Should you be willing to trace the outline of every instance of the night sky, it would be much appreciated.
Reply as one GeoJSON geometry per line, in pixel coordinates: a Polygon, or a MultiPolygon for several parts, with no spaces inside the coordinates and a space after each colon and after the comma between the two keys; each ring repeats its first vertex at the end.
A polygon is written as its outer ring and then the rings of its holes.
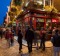
{"type": "Polygon", "coordinates": [[[12,0],[1,0],[0,3],[0,25],[2,25],[4,21],[4,17],[6,16],[6,13],[8,10],[7,6],[9,6],[11,1],[12,0]]]}

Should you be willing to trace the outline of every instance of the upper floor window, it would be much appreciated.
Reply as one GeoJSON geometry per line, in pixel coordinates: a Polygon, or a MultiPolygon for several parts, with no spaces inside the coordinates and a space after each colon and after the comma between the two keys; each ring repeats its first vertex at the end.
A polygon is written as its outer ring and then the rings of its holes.
{"type": "Polygon", "coordinates": [[[45,0],[45,6],[50,5],[50,0],[45,0]]]}

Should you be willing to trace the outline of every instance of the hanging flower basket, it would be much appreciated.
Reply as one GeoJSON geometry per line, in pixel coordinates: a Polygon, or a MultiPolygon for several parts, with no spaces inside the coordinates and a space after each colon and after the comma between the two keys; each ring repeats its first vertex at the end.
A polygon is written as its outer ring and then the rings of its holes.
{"type": "Polygon", "coordinates": [[[12,7],[11,10],[11,12],[16,12],[18,10],[14,7],[12,7]]]}
{"type": "Polygon", "coordinates": [[[23,0],[14,0],[14,3],[17,7],[17,5],[21,5],[22,1],[23,0]]]}
{"type": "Polygon", "coordinates": [[[13,17],[13,13],[12,12],[8,12],[9,16],[11,16],[12,15],[13,17]]]}

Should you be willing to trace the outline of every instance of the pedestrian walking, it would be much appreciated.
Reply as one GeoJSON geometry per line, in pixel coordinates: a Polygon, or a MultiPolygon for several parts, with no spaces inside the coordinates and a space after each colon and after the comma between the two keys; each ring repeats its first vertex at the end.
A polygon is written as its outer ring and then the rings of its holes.
{"type": "Polygon", "coordinates": [[[10,30],[6,29],[5,34],[5,38],[7,41],[7,46],[9,46],[9,31],[10,30]]]}
{"type": "Polygon", "coordinates": [[[46,33],[46,32],[44,28],[40,31],[40,41],[41,39],[40,44],[39,50],[41,47],[44,52],[45,50],[45,41],[46,37],[45,39],[46,33]]]}
{"type": "Polygon", "coordinates": [[[6,41],[7,39],[7,43],[9,47],[12,46],[13,46],[14,40],[13,34],[12,33],[10,29],[6,29],[5,36],[6,41]]]}
{"type": "Polygon", "coordinates": [[[34,44],[37,45],[36,49],[38,50],[39,49],[38,42],[38,41],[40,37],[39,33],[36,29],[36,31],[34,31],[34,44]]]}
{"type": "Polygon", "coordinates": [[[13,46],[14,42],[14,36],[12,31],[11,30],[10,28],[9,32],[9,36],[10,44],[9,42],[10,46],[13,46]]]}
{"type": "Polygon", "coordinates": [[[19,49],[19,53],[23,51],[21,51],[22,47],[22,40],[23,36],[20,29],[19,29],[18,33],[18,37],[19,49]]]}
{"type": "Polygon", "coordinates": [[[31,53],[32,51],[32,45],[34,37],[34,33],[32,29],[33,28],[28,27],[27,32],[26,30],[25,38],[27,42],[28,48],[28,52],[31,53]]]}

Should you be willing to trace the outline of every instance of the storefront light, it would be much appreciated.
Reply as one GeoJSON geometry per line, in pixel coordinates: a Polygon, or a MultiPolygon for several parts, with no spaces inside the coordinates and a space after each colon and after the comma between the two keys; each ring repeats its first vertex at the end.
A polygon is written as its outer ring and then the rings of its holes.
{"type": "Polygon", "coordinates": [[[17,17],[16,15],[15,18],[17,17]]]}
{"type": "Polygon", "coordinates": [[[31,19],[34,20],[34,17],[31,19]]]}
{"type": "Polygon", "coordinates": [[[28,1],[25,6],[27,7],[29,3],[28,1]]]}
{"type": "Polygon", "coordinates": [[[56,19],[52,19],[52,22],[58,22],[58,20],[56,19]]]}
{"type": "Polygon", "coordinates": [[[37,3],[42,4],[42,1],[37,1],[37,3]]]}
{"type": "Polygon", "coordinates": [[[29,12],[29,11],[28,10],[28,12],[29,12]]]}
{"type": "Polygon", "coordinates": [[[23,1],[23,3],[24,3],[24,2],[23,1]]]}
{"type": "Polygon", "coordinates": [[[20,11],[25,11],[23,9],[20,11]]]}
{"type": "Polygon", "coordinates": [[[48,26],[48,23],[46,23],[46,26],[48,26]]]}

